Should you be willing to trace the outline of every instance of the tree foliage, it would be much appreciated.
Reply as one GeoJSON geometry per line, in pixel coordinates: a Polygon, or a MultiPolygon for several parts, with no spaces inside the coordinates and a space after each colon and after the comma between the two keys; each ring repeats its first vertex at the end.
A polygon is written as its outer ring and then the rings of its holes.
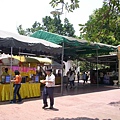
{"type": "Polygon", "coordinates": [[[35,32],[36,31],[40,30],[44,30],[49,32],[56,33],[60,35],[70,36],[73,37],[75,32],[73,25],[71,24],[67,18],[64,19],[64,23],[62,23],[62,22],[59,15],[54,15],[54,16],[53,18],[49,16],[45,16],[42,20],[43,24],[38,23],[40,22],[35,21],[35,22],[32,26],[31,28],[23,29],[22,25],[19,25],[17,29],[19,34],[25,35],[29,35],[35,32]]]}
{"type": "Polygon", "coordinates": [[[94,12],[89,18],[89,19],[85,25],[83,25],[79,24],[79,25],[81,28],[80,30],[83,35],[84,38],[90,41],[96,42],[94,41],[104,43],[112,45],[118,45],[120,42],[120,5],[118,8],[118,3],[113,0],[111,0],[111,3],[109,0],[109,3],[104,2],[103,7],[94,11],[94,12]]]}
{"type": "Polygon", "coordinates": [[[44,30],[50,32],[54,33],[63,34],[61,33],[63,28],[62,29],[63,25],[60,19],[60,16],[55,15],[54,18],[49,17],[51,16],[45,16],[47,17],[43,18],[43,24],[44,30]]]}
{"type": "MultiPolygon", "coordinates": [[[[120,25],[120,0],[103,0],[103,7],[95,11],[93,15],[91,15],[89,20],[88,21],[85,25],[78,25],[82,28],[79,30],[83,33],[81,35],[80,33],[80,38],[84,38],[90,41],[95,41],[110,44],[116,45],[120,43],[120,25]]],[[[62,12],[64,6],[68,12],[72,12],[76,9],[80,7],[79,6],[80,1],[78,0],[69,0],[69,3],[68,0],[51,0],[50,5],[55,8],[57,6],[60,4],[62,5],[62,12]]]]}
{"type": "Polygon", "coordinates": [[[22,27],[22,25],[18,25],[20,26],[18,27],[17,28],[18,33],[22,35],[26,35],[25,31],[22,27]]]}
{"type": "Polygon", "coordinates": [[[60,3],[61,5],[61,9],[62,11],[60,12],[63,12],[64,6],[65,8],[68,12],[72,12],[76,9],[79,8],[79,0],[68,0],[70,1],[66,0],[51,0],[51,2],[50,3],[53,8],[57,7],[60,3]]]}
{"type": "MultiPolygon", "coordinates": [[[[72,12],[76,9],[79,8],[80,4],[79,6],[80,0],[51,0],[51,2],[50,3],[53,8],[57,7],[60,3],[62,6],[61,8],[63,12],[63,8],[65,7],[65,8],[68,12],[72,12]]],[[[107,11],[105,11],[105,14],[113,13],[111,12],[115,10],[118,12],[120,12],[120,0],[103,0],[103,2],[104,4],[109,6],[110,9],[107,11]]]]}
{"type": "Polygon", "coordinates": [[[17,28],[18,33],[22,35],[26,35],[26,36],[31,34],[35,32],[36,31],[43,29],[42,25],[38,22],[36,21],[35,21],[31,28],[23,29],[22,25],[19,25],[17,28]]]}

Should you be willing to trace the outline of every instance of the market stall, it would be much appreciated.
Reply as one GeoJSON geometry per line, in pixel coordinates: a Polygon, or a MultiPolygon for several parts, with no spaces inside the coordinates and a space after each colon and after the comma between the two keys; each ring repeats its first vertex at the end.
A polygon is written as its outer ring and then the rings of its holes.
{"type": "Polygon", "coordinates": [[[38,64],[39,66],[44,64],[45,63],[49,64],[51,63],[50,59],[33,57],[17,56],[12,56],[12,60],[13,66],[12,64],[12,69],[11,69],[9,57],[11,57],[8,55],[2,55],[0,58],[0,77],[1,75],[0,80],[0,101],[2,101],[11,100],[13,97],[13,85],[10,84],[10,73],[12,78],[14,76],[14,72],[15,70],[19,70],[21,74],[22,78],[22,82],[20,92],[22,98],[26,98],[37,97],[41,96],[40,85],[41,85],[39,81],[45,77],[43,76],[38,76],[36,72],[38,64]],[[4,74],[4,70],[7,68],[8,70],[8,75],[4,74]],[[4,80],[2,79],[3,77],[1,76],[6,76],[8,77],[4,77],[4,80]],[[34,79],[33,77],[34,75],[34,79]],[[11,92],[10,90],[11,88],[11,92]]]}
{"type": "MultiPolygon", "coordinates": [[[[12,33],[5,31],[1,31],[0,29],[0,51],[3,53],[10,54],[11,58],[8,60],[10,64],[5,66],[10,68],[8,68],[9,77],[8,76],[7,78],[8,81],[12,78],[13,74],[13,70],[15,69],[19,69],[20,73],[21,71],[22,76],[26,76],[26,73],[28,76],[28,72],[29,74],[33,73],[32,74],[36,73],[33,69],[35,68],[31,65],[34,65],[34,62],[33,64],[25,63],[26,67],[25,65],[24,67],[21,61],[20,64],[16,66],[14,66],[13,61],[13,54],[16,55],[20,55],[22,53],[26,53],[28,54],[37,56],[42,55],[60,55],[61,53],[61,48],[63,48],[59,45],[53,44],[55,43],[48,42],[42,39],[38,39],[30,37],[17,34],[12,33]],[[29,69],[29,72],[28,71],[29,69]],[[9,80],[8,79],[9,78],[9,80]]],[[[0,84],[0,91],[1,89],[0,96],[11,96],[9,98],[10,100],[12,97],[12,90],[13,88],[11,83],[7,83],[7,86],[4,82],[4,84],[0,84]],[[9,89],[8,92],[5,92],[6,91],[7,91],[6,85],[9,89]],[[4,92],[6,93],[4,94],[3,94],[4,92]]],[[[32,86],[33,84],[38,87],[40,83],[34,83],[28,82],[30,83],[25,83],[21,85],[24,86],[31,86],[30,89],[32,89],[32,86]]],[[[4,64],[3,64],[0,63],[2,67],[2,65],[4,66],[4,64]]],[[[36,76],[37,80],[39,79],[36,76]]],[[[28,89],[25,90],[28,91],[28,89]]],[[[4,97],[2,97],[3,100],[4,97]]],[[[38,90],[40,89],[39,87],[38,90]]],[[[22,87],[24,88],[26,87],[22,87]]]]}

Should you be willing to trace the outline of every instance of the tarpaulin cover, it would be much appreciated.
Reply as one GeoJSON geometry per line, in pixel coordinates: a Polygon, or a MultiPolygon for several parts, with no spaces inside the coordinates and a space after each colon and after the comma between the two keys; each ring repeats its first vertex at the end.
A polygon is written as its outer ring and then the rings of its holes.
{"type": "Polygon", "coordinates": [[[47,41],[60,45],[62,45],[63,42],[64,44],[64,51],[65,55],[70,55],[83,54],[96,53],[96,51],[97,49],[99,53],[104,53],[108,52],[106,53],[113,51],[115,51],[117,47],[115,46],[105,44],[101,43],[96,43],[88,42],[87,40],[83,40],[71,37],[64,36],[48,32],[40,30],[36,32],[31,35],[31,37],[33,37],[46,40],[47,41]]]}

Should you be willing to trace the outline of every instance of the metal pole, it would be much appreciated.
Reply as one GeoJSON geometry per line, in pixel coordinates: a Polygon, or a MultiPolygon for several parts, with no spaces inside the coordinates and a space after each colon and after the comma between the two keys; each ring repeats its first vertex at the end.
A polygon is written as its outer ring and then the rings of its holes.
{"type": "Polygon", "coordinates": [[[61,57],[62,68],[61,81],[61,95],[63,95],[63,64],[64,52],[64,43],[63,41],[62,48],[62,59],[61,57]]]}
{"type": "Polygon", "coordinates": [[[98,76],[98,49],[96,50],[97,58],[97,66],[96,64],[97,72],[97,87],[99,85],[98,76]]]}
{"type": "Polygon", "coordinates": [[[116,61],[116,68],[115,72],[117,73],[117,71],[118,61],[116,61]]]}
{"type": "MultiPolygon", "coordinates": [[[[10,81],[12,79],[12,56],[13,48],[11,46],[11,55],[10,68],[10,81]]],[[[10,82],[10,100],[12,100],[12,83],[10,82]]]]}
{"type": "Polygon", "coordinates": [[[91,85],[91,81],[92,71],[91,72],[92,66],[91,68],[92,65],[90,61],[90,83],[91,85]]]}

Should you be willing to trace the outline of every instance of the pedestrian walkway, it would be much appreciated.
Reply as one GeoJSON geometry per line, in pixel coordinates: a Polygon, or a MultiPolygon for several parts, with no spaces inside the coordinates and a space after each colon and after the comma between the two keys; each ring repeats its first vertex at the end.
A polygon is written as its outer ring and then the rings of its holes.
{"type": "MultiPolygon", "coordinates": [[[[0,120],[120,120],[120,89],[116,88],[118,87],[110,86],[100,86],[92,85],[94,86],[88,85],[84,85],[86,86],[80,85],[79,86],[73,89],[65,89],[64,87],[63,95],[60,94],[60,88],[59,86],[55,88],[55,103],[54,108],[53,110],[47,109],[42,109],[43,104],[42,103],[42,97],[38,98],[28,99],[24,99],[22,104],[7,104],[10,102],[0,102],[0,120]]],[[[48,98],[48,102],[49,104],[49,100],[48,98]]]]}
{"type": "MultiPolygon", "coordinates": [[[[86,84],[83,84],[83,83],[82,79],[78,85],[77,80],[75,83],[75,87],[71,89],[70,89],[69,85],[67,88],[64,84],[63,90],[63,94],[62,95],[74,95],[81,94],[90,93],[102,91],[110,90],[114,89],[118,89],[118,86],[113,86],[99,85],[101,84],[98,85],[94,84],[90,84],[89,80],[86,84]]],[[[61,95],[61,90],[61,86],[57,85],[59,86],[56,86],[55,90],[55,94],[58,95],[56,94],[61,95]]]]}

